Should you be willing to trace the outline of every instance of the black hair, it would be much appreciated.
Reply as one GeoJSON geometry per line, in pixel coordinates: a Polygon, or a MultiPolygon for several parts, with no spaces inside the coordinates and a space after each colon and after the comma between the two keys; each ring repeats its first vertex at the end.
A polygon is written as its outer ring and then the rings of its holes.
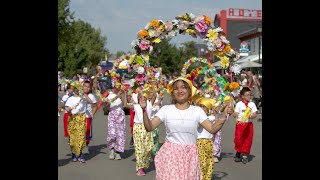
{"type": "Polygon", "coordinates": [[[251,91],[249,87],[243,87],[241,91],[240,92],[241,95],[244,95],[246,91],[247,93],[249,91],[250,92],[251,91]]]}
{"type": "Polygon", "coordinates": [[[68,82],[66,90],[67,89],[71,89],[72,85],[69,83],[68,82]]]}
{"type": "Polygon", "coordinates": [[[86,81],[85,80],[83,84],[88,83],[91,85],[91,82],[87,80],[86,81]]]}

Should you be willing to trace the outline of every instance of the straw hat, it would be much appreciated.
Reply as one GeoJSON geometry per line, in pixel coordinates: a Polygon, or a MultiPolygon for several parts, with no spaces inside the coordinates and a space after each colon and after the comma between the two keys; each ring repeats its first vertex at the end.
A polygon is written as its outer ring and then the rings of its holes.
{"type": "Polygon", "coordinates": [[[195,96],[193,95],[195,94],[197,89],[195,88],[197,87],[194,87],[191,81],[185,78],[180,77],[178,78],[177,78],[174,80],[169,84],[168,84],[167,88],[167,92],[170,94],[172,93],[173,89],[172,84],[173,86],[173,83],[179,80],[185,81],[187,84],[188,82],[188,84],[190,88],[192,93],[191,96],[195,96]]]}
{"type": "Polygon", "coordinates": [[[195,105],[199,105],[198,104],[202,98],[203,98],[205,97],[197,94],[192,97],[192,98],[195,105]]]}
{"type": "Polygon", "coordinates": [[[216,102],[214,99],[203,97],[205,98],[203,98],[199,101],[199,105],[203,105],[209,109],[210,111],[216,102]]]}

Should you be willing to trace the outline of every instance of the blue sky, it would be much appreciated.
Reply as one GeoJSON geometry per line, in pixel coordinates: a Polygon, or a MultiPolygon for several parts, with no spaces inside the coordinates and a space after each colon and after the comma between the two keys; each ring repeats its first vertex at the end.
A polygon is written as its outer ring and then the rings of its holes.
{"type": "MultiPolygon", "coordinates": [[[[144,28],[147,23],[153,19],[169,20],[173,20],[175,16],[186,13],[192,13],[196,15],[207,15],[213,19],[216,13],[217,13],[222,9],[234,8],[255,9],[262,9],[262,0],[71,0],[70,5],[70,9],[75,13],[75,17],[83,20],[91,24],[95,28],[100,28],[103,35],[107,37],[107,42],[106,46],[110,51],[112,53],[116,53],[116,51],[134,52],[131,46],[131,41],[137,38],[137,33],[140,29],[144,28]]],[[[196,40],[186,35],[179,35],[170,42],[177,44],[185,41],[196,40]]]]}

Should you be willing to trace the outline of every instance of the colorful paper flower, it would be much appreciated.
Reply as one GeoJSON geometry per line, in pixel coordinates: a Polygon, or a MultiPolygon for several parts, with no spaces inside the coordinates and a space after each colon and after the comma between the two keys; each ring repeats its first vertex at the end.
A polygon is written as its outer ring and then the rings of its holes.
{"type": "Polygon", "coordinates": [[[200,32],[206,32],[208,28],[208,27],[204,20],[200,20],[202,21],[197,22],[195,26],[195,29],[200,32]]]}
{"type": "Polygon", "coordinates": [[[207,35],[206,35],[210,40],[214,40],[218,37],[218,33],[213,29],[209,29],[211,30],[208,30],[207,35]]]}
{"type": "Polygon", "coordinates": [[[140,30],[139,32],[139,36],[142,40],[143,39],[149,35],[147,34],[149,34],[147,30],[143,29],[144,30],[140,30]]]}
{"type": "Polygon", "coordinates": [[[232,67],[231,71],[232,69],[232,71],[235,75],[239,75],[241,71],[241,66],[237,64],[234,64],[232,67]]]}
{"type": "Polygon", "coordinates": [[[231,82],[229,86],[229,87],[231,90],[235,90],[239,89],[239,84],[236,82],[231,82]]]}
{"type": "Polygon", "coordinates": [[[150,46],[150,42],[146,40],[142,40],[139,45],[140,49],[143,50],[147,50],[150,46]]]}
{"type": "Polygon", "coordinates": [[[159,21],[154,19],[154,20],[151,21],[150,24],[151,27],[155,28],[159,26],[159,21]]]}
{"type": "Polygon", "coordinates": [[[230,62],[229,63],[229,58],[225,57],[222,57],[221,62],[221,67],[223,68],[227,68],[228,67],[230,62]]]}

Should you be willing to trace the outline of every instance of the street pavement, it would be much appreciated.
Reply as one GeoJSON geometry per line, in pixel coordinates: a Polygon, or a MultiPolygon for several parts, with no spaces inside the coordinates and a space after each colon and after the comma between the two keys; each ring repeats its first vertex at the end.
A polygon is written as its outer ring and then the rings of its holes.
{"type": "MultiPolygon", "coordinates": [[[[129,148],[130,138],[131,138],[129,122],[129,116],[126,116],[126,142],[125,151],[121,156],[123,160],[108,160],[108,149],[106,148],[107,128],[107,116],[103,114],[102,108],[97,112],[93,121],[93,138],[90,144],[90,154],[85,156],[86,163],[72,162],[69,145],[63,135],[63,111],[60,115],[60,118],[58,122],[58,180],[104,180],[108,179],[117,180],[124,180],[128,179],[132,180],[155,179],[155,168],[153,162],[151,165],[146,171],[146,176],[141,177],[136,175],[135,168],[135,158],[134,149],[129,148]]],[[[235,119],[231,116],[224,125],[222,131],[222,145],[221,162],[214,164],[213,180],[262,180],[262,124],[261,115],[258,115],[256,119],[253,121],[254,127],[254,134],[251,152],[248,164],[243,164],[240,162],[234,162],[235,151],[233,148],[234,144],[233,142],[235,126],[235,119]]],[[[163,143],[165,139],[165,129],[162,123],[160,126],[160,143],[163,143]]],[[[169,104],[170,100],[169,96],[165,95],[164,100],[164,104],[169,104]]],[[[62,92],[58,95],[62,97],[64,93],[62,92]]]]}

